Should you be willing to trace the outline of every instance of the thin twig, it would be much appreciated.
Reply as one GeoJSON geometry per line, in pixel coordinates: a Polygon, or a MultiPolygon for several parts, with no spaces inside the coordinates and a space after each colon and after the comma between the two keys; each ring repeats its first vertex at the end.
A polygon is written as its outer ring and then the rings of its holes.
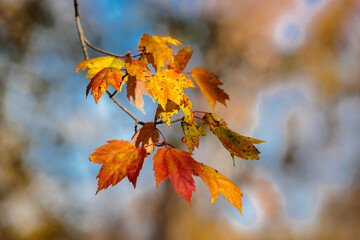
{"type": "Polygon", "coordinates": [[[87,45],[94,50],[107,55],[115,57],[123,57],[123,56],[112,53],[99,48],[91,44],[87,38],[85,37],[84,36],[84,40],[87,45]]]}
{"type": "MultiPolygon", "coordinates": [[[[74,0],[74,5],[76,22],[78,33],[84,56],[85,60],[89,60],[89,57],[86,45],[85,38],[83,30],[81,26],[80,18],[78,8],[78,4],[77,0],[74,0]]],[[[106,91],[111,99],[126,113],[132,118],[134,119],[136,123],[134,124],[139,124],[143,125],[146,124],[137,118],[128,110],[113,96],[109,90],[106,90],[106,91]]]]}
{"type": "Polygon", "coordinates": [[[141,53],[131,56],[134,58],[135,57],[141,56],[143,54],[141,53]]]}
{"type": "Polygon", "coordinates": [[[111,99],[126,113],[132,118],[134,119],[137,124],[143,125],[146,124],[137,118],[128,110],[121,104],[120,103],[113,95],[112,97],[112,93],[108,90],[106,90],[106,91],[111,99]]]}
{"type": "Polygon", "coordinates": [[[143,146],[146,148],[154,145],[158,146],[162,146],[165,145],[165,142],[159,143],[161,142],[157,142],[155,143],[150,144],[143,146]]]}
{"type": "Polygon", "coordinates": [[[115,95],[117,92],[117,90],[116,90],[108,97],[112,98],[111,97],[115,96],[115,95]]]}
{"type": "Polygon", "coordinates": [[[183,118],[181,118],[174,120],[170,121],[170,123],[173,123],[178,122],[183,120],[183,118]]]}

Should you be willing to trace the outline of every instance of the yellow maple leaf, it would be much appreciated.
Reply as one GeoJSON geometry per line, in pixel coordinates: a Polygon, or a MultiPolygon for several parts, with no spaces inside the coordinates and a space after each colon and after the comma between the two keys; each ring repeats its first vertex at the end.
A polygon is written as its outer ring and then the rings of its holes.
{"type": "Polygon", "coordinates": [[[186,136],[181,139],[184,144],[186,144],[190,154],[191,153],[192,153],[195,147],[199,147],[199,136],[202,135],[204,136],[205,134],[205,129],[201,126],[200,126],[195,122],[191,125],[184,120],[181,123],[182,128],[185,135],[186,136]]]}
{"type": "Polygon", "coordinates": [[[76,72],[79,70],[84,70],[89,69],[86,76],[87,78],[91,78],[94,76],[103,69],[107,67],[112,67],[120,69],[124,67],[125,66],[125,62],[115,57],[107,56],[103,56],[105,57],[100,57],[94,58],[80,62],[76,68],[76,72]]]}
{"type": "Polygon", "coordinates": [[[178,72],[174,69],[166,69],[156,73],[154,76],[148,77],[147,88],[151,93],[154,99],[159,101],[158,102],[164,110],[168,101],[169,100],[173,102],[179,106],[184,99],[185,94],[183,88],[195,87],[192,81],[184,75],[178,72]]]}
{"type": "Polygon", "coordinates": [[[140,42],[138,46],[138,50],[143,52],[143,56],[139,58],[143,60],[146,54],[147,62],[153,65],[156,71],[160,71],[165,65],[167,60],[170,64],[174,64],[174,57],[171,49],[168,44],[169,43],[175,45],[183,45],[179,41],[173,38],[169,37],[151,36],[148,34],[144,33],[140,39],[140,42]]]}
{"type": "Polygon", "coordinates": [[[161,120],[164,122],[171,128],[170,123],[170,119],[173,115],[178,113],[178,111],[180,108],[180,106],[175,103],[171,101],[168,101],[166,105],[165,109],[160,105],[158,103],[157,111],[156,109],[155,119],[157,119],[161,117],[161,120]]]}
{"type": "Polygon", "coordinates": [[[135,79],[142,81],[146,81],[146,77],[150,75],[151,73],[150,69],[141,61],[139,60],[132,60],[128,63],[125,63],[125,68],[127,72],[130,76],[133,76],[137,78],[135,79]]]}
{"type": "Polygon", "coordinates": [[[191,102],[187,96],[185,96],[183,101],[180,106],[184,114],[184,121],[191,125],[193,124],[194,119],[194,115],[192,109],[193,106],[191,102]]]}

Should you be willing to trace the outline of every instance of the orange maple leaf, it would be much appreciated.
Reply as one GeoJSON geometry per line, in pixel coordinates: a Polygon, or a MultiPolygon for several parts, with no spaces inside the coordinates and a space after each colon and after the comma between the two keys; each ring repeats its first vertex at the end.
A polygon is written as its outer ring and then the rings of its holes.
{"type": "Polygon", "coordinates": [[[113,57],[99,57],[80,62],[77,67],[75,71],[89,69],[86,76],[90,78],[90,81],[87,87],[86,92],[86,96],[89,94],[90,90],[95,99],[95,102],[98,103],[98,100],[107,89],[109,85],[113,87],[119,92],[124,81],[123,77],[125,74],[119,69],[124,68],[125,62],[117,58],[113,57]]]}
{"type": "Polygon", "coordinates": [[[115,90],[119,92],[125,80],[123,78],[125,75],[120,69],[111,67],[108,67],[103,69],[99,72],[93,77],[91,79],[87,87],[86,92],[86,97],[89,93],[91,89],[91,93],[94,97],[96,104],[97,104],[99,99],[102,95],[107,89],[109,85],[113,87],[115,90]]]}
{"type": "Polygon", "coordinates": [[[229,97],[222,89],[218,87],[218,85],[222,85],[217,76],[212,73],[207,71],[207,70],[200,68],[194,68],[190,73],[192,77],[206,98],[213,109],[217,101],[225,105],[226,107],[226,102],[224,101],[229,99],[229,97]]]}
{"type": "Polygon", "coordinates": [[[242,213],[241,206],[242,208],[242,202],[241,197],[243,196],[240,189],[228,179],[226,178],[216,170],[210,167],[196,161],[191,156],[191,154],[183,150],[172,148],[160,148],[154,156],[154,164],[153,169],[155,173],[156,182],[157,186],[168,177],[173,184],[173,187],[176,193],[179,194],[191,205],[191,200],[192,192],[195,192],[195,186],[193,176],[199,176],[209,188],[210,192],[212,196],[211,203],[212,204],[218,196],[220,192],[242,213]]]}
{"type": "Polygon", "coordinates": [[[174,69],[166,69],[156,73],[154,76],[148,77],[147,89],[150,90],[152,95],[155,100],[158,100],[159,105],[165,110],[168,100],[173,102],[179,106],[184,99],[185,94],[183,88],[195,87],[192,81],[188,78],[174,69]]]}
{"type": "Polygon", "coordinates": [[[174,59],[174,67],[180,70],[184,70],[191,57],[193,53],[193,50],[190,49],[189,46],[187,46],[178,51],[178,52],[174,59]]]}
{"type": "Polygon", "coordinates": [[[146,148],[147,152],[147,153],[151,153],[154,149],[155,147],[154,145],[148,146],[146,146],[157,142],[158,142],[159,138],[159,132],[155,127],[154,122],[148,122],[144,124],[144,126],[139,129],[134,135],[132,139],[134,140],[133,142],[137,148],[138,146],[139,148],[140,144],[146,148]]]}
{"type": "Polygon", "coordinates": [[[232,157],[235,156],[242,158],[246,160],[248,159],[253,160],[258,160],[260,152],[253,144],[260,144],[266,142],[261,140],[244,136],[237,133],[233,131],[227,127],[225,122],[220,117],[213,113],[206,113],[203,118],[208,122],[205,122],[210,128],[212,132],[216,135],[223,145],[230,153],[232,157]]]}
{"type": "Polygon", "coordinates": [[[173,38],[169,37],[150,36],[149,34],[144,33],[140,39],[140,42],[138,46],[138,50],[143,52],[143,56],[140,58],[143,59],[146,54],[147,62],[153,65],[156,71],[160,71],[166,64],[166,60],[167,61],[172,64],[174,63],[174,57],[171,49],[168,44],[169,43],[175,45],[183,45],[179,41],[173,38]]]}
{"type": "Polygon", "coordinates": [[[108,143],[94,150],[96,151],[90,155],[89,158],[93,163],[103,164],[97,176],[98,180],[99,178],[97,193],[101,190],[106,188],[111,185],[114,186],[127,176],[130,182],[133,184],[134,188],[136,187],[136,181],[145,159],[147,155],[145,147],[136,147],[128,141],[110,140],[112,141],[107,141],[108,143]]]}
{"type": "Polygon", "coordinates": [[[211,204],[213,204],[215,200],[218,196],[220,191],[230,203],[237,208],[242,215],[242,202],[241,198],[243,195],[239,187],[238,187],[228,179],[216,170],[202,163],[198,163],[196,169],[199,176],[209,188],[211,195],[211,204]]]}

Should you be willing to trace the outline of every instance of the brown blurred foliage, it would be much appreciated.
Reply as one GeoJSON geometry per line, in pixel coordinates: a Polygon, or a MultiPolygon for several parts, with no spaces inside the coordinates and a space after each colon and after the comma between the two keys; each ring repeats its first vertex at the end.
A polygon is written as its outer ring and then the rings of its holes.
{"type": "MultiPolygon", "coordinates": [[[[175,195],[169,181],[164,182],[153,196],[147,192],[136,202],[129,204],[133,212],[128,215],[120,215],[127,209],[117,209],[110,204],[102,206],[103,215],[85,214],[81,211],[92,212],[86,206],[79,211],[77,201],[61,184],[30,164],[28,160],[28,152],[33,143],[26,133],[13,123],[6,121],[4,104],[10,67],[15,61],[19,66],[29,50],[29,41],[38,27],[52,27],[55,21],[44,1],[0,1],[0,60],[6,58],[8,65],[1,65],[0,87],[0,207],[2,214],[0,218],[0,239],[140,239],[142,235],[150,239],[302,239],[355,239],[360,237],[359,228],[360,214],[359,201],[360,191],[358,167],[352,182],[338,190],[330,192],[320,205],[320,212],[311,231],[295,231],[287,214],[282,193],[270,173],[256,169],[256,164],[239,164],[234,169],[229,158],[228,165],[222,167],[222,172],[242,188],[246,189],[256,201],[262,222],[258,228],[237,225],[224,212],[229,206],[220,198],[211,208],[207,188],[199,183],[193,198],[194,205],[191,209],[184,200],[175,195]],[[53,193],[50,188],[64,196],[66,203],[55,201],[58,196],[48,198],[53,193]],[[92,222],[87,228],[79,225],[86,220],[92,222]]],[[[315,108],[324,116],[328,133],[320,140],[327,144],[330,138],[337,138],[338,120],[331,107],[348,96],[359,96],[360,86],[358,69],[359,51],[359,29],[357,17],[360,2],[354,0],[328,1],[315,15],[307,25],[305,42],[295,51],[285,52],[278,49],[273,39],[274,27],[281,16],[297,7],[294,1],[276,0],[271,1],[249,0],[235,0],[221,1],[208,1],[201,7],[197,20],[173,17],[167,10],[166,1],[149,1],[145,7],[147,16],[153,23],[155,32],[164,31],[175,37],[180,35],[198,45],[202,52],[205,67],[219,75],[225,90],[230,96],[227,109],[222,107],[215,109],[230,125],[246,131],[254,121],[253,110],[258,102],[258,95],[274,86],[294,82],[306,83],[313,92],[315,108]]],[[[285,121],[286,135],[286,148],[283,155],[279,154],[284,172],[290,173],[293,168],[300,179],[307,169],[296,153],[303,150],[299,137],[302,133],[296,112],[285,121]]],[[[214,151],[212,157],[220,166],[227,160],[220,152],[214,151]]],[[[199,97],[196,101],[205,110],[210,109],[205,99],[199,97]]],[[[68,46],[70,52],[80,47],[76,38],[76,45],[68,46]]],[[[40,82],[30,94],[37,95],[36,87],[46,85],[40,82]]],[[[214,150],[211,141],[203,143],[214,150]]],[[[92,17],[83,13],[82,18],[86,20],[92,17]]],[[[80,55],[70,57],[80,59],[80,55]]]]}
{"type": "MultiPolygon", "coordinates": [[[[359,53],[359,32],[358,14],[360,2],[355,0],[338,1],[334,0],[326,1],[309,20],[304,31],[305,38],[301,46],[292,51],[282,51],[274,42],[274,30],[283,15],[292,15],[302,2],[278,0],[272,1],[248,0],[242,1],[209,1],[201,7],[201,17],[194,20],[208,27],[209,36],[206,42],[185,26],[190,23],[181,18],[159,13],[158,22],[164,23],[159,27],[155,25],[154,28],[159,30],[165,28],[174,35],[179,34],[189,35],[202,48],[205,67],[218,74],[230,96],[228,109],[220,108],[215,109],[229,124],[245,131],[254,122],[253,110],[258,103],[258,95],[277,86],[283,86],[289,83],[305,84],[309,90],[312,100],[312,107],[324,118],[326,134],[319,140],[329,148],[333,140],[338,138],[339,120],[333,107],[343,100],[360,95],[360,76],[358,71],[359,53]]],[[[332,193],[326,197],[325,202],[321,207],[321,215],[318,220],[316,231],[300,232],[294,231],[288,218],[281,199],[281,194],[275,186],[273,180],[266,178],[260,173],[247,169],[247,173],[241,170],[238,182],[255,192],[266,220],[262,229],[255,233],[248,233],[243,236],[237,235],[236,239],[303,239],[304,237],[312,239],[354,239],[360,237],[359,231],[356,227],[360,219],[357,213],[359,202],[356,198],[359,182],[355,176],[352,185],[342,186],[342,193],[332,193]]],[[[300,140],[302,130],[298,121],[298,112],[293,112],[286,121],[286,145],[285,154],[278,153],[282,156],[283,172],[295,175],[300,179],[306,176],[305,160],[298,157],[299,151],[304,149],[300,140]]],[[[159,12],[165,12],[168,6],[159,6],[159,12]]],[[[203,99],[199,98],[202,107],[206,108],[207,104],[203,99]]],[[[359,109],[354,109],[354,114],[360,114],[359,109]]],[[[185,222],[194,217],[188,217],[185,222]]]]}

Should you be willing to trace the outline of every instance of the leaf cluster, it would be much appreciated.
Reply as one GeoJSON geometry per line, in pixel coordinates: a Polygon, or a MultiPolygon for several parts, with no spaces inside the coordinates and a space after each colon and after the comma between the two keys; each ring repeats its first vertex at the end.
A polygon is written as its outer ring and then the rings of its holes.
{"type": "Polygon", "coordinates": [[[126,82],[127,99],[134,103],[136,107],[144,112],[142,95],[147,94],[157,101],[158,105],[153,122],[141,123],[142,127],[132,136],[132,142],[121,140],[112,140],[97,149],[89,157],[91,161],[102,165],[97,178],[99,179],[97,192],[110,186],[114,186],[126,177],[132,183],[135,189],[138,175],[147,156],[158,148],[153,158],[154,162],[153,166],[157,187],[164,179],[169,178],[173,185],[174,190],[191,204],[191,197],[195,187],[193,176],[200,177],[208,187],[212,196],[211,203],[217,198],[220,192],[241,212],[241,200],[242,194],[240,189],[216,170],[193,159],[191,155],[195,148],[199,146],[200,137],[205,135],[205,128],[194,120],[201,120],[215,135],[230,153],[232,157],[236,156],[245,159],[258,160],[260,151],[253,145],[265,142],[260,140],[243,136],[231,130],[221,118],[214,113],[193,111],[193,105],[183,89],[198,87],[209,102],[210,106],[214,109],[216,102],[226,105],[225,101],[229,99],[228,95],[218,86],[222,84],[216,75],[201,68],[196,68],[188,72],[183,72],[193,53],[189,46],[185,47],[180,41],[170,37],[151,36],[147,34],[143,34],[138,45],[139,54],[133,55],[130,52],[121,56],[107,56],[95,58],[80,62],[75,71],[88,69],[87,75],[89,83],[86,89],[86,96],[91,92],[97,104],[110,85],[116,90],[114,94],[121,91],[122,87],[126,82]],[[185,116],[180,119],[184,135],[180,142],[186,145],[188,151],[174,148],[166,141],[165,137],[157,127],[158,124],[165,123],[169,126],[177,121],[170,121],[174,114],[178,114],[180,108],[185,116]],[[175,56],[171,46],[182,46],[175,56]],[[196,115],[205,114],[201,117],[196,115]]]}

